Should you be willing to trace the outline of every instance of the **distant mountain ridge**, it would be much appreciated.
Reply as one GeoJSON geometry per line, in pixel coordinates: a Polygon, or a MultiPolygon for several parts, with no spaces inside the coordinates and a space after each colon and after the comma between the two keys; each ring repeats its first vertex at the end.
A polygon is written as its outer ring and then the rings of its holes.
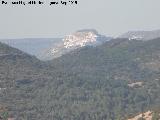
{"type": "Polygon", "coordinates": [[[139,40],[149,40],[153,39],[158,38],[160,37],[160,28],[159,30],[147,31],[130,31],[119,36],[119,38],[129,38],[130,40],[134,39],[139,40]]]}
{"type": "MultiPolygon", "coordinates": [[[[0,43],[1,42],[5,43],[11,46],[19,49],[27,53],[35,56],[41,60],[51,60],[55,58],[59,57],[65,54],[80,48],[87,46],[95,46],[100,45],[114,38],[110,37],[107,37],[104,35],[99,34],[95,29],[82,29],[68,35],[62,38],[35,38],[17,39],[0,39],[0,43]]],[[[143,41],[154,39],[160,37],[160,30],[155,30],[153,31],[130,31],[119,36],[118,38],[127,38],[130,40],[145,40],[143,41]]]]}
{"type": "Polygon", "coordinates": [[[96,30],[92,29],[84,29],[75,32],[69,35],[67,35],[63,38],[34,38],[16,39],[0,39],[0,42],[2,42],[11,46],[19,49],[27,53],[35,56],[41,60],[49,60],[62,56],[62,55],[67,53],[78,48],[79,48],[90,45],[93,46],[101,45],[103,43],[112,39],[111,37],[107,37],[103,35],[100,35],[96,30]]]}
{"type": "Polygon", "coordinates": [[[0,39],[0,43],[1,42],[13,47],[25,52],[31,55],[33,55],[39,58],[40,60],[39,56],[41,53],[55,44],[59,42],[60,42],[61,38],[26,38],[22,39],[0,39]]]}
{"type": "Polygon", "coordinates": [[[103,44],[103,43],[112,39],[111,37],[107,37],[103,35],[100,35],[96,30],[92,29],[83,29],[85,30],[80,30],[73,33],[69,35],[66,35],[62,40],[62,41],[49,49],[44,53],[42,54],[43,58],[44,59],[51,60],[51,59],[59,57],[65,54],[78,48],[80,48],[86,46],[95,46],[103,44]]]}

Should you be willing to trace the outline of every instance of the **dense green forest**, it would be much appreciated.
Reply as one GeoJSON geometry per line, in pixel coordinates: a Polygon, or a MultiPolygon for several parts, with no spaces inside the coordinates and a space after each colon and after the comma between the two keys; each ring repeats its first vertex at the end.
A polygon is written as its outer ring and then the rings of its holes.
{"type": "Polygon", "coordinates": [[[94,47],[88,46],[71,52],[53,60],[45,62],[40,61],[35,57],[22,52],[14,48],[12,48],[4,44],[0,43],[0,114],[4,119],[11,116],[19,120],[124,120],[131,116],[149,110],[160,108],[160,38],[147,41],[142,41],[123,39],[114,39],[109,41],[102,45],[94,47]]]}

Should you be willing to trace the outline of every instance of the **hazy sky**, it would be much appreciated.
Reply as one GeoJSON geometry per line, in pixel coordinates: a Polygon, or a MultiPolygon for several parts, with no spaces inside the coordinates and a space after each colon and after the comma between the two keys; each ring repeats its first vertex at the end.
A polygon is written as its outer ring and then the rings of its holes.
{"type": "MultiPolygon", "coordinates": [[[[29,5],[25,6],[21,5],[3,5],[2,6],[0,2],[0,38],[23,38],[44,37],[62,37],[67,34],[71,33],[80,29],[93,28],[100,32],[99,33],[107,35],[116,36],[127,31],[134,30],[147,30],[160,29],[160,0],[77,0],[79,5],[67,6],[50,6],[47,4],[41,6],[37,5],[29,5]]],[[[48,3],[49,0],[42,0],[48,3]]],[[[12,1],[10,0],[6,0],[7,2],[12,1]]],[[[50,0],[55,2],[57,0],[50,0]]],[[[26,1],[28,0],[23,0],[26,1]]]]}

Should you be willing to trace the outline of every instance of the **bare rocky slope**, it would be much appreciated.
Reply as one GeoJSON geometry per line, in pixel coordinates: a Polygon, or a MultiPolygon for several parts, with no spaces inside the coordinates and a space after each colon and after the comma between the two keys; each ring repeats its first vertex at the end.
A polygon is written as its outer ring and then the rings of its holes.
{"type": "Polygon", "coordinates": [[[85,30],[80,30],[73,33],[69,35],[67,35],[61,40],[60,41],[60,42],[52,46],[42,53],[41,52],[40,58],[43,60],[50,60],[61,56],[65,54],[71,52],[69,51],[73,51],[79,48],[81,48],[87,46],[95,46],[103,44],[105,42],[110,40],[111,38],[112,37],[107,37],[99,34],[96,30],[92,29],[83,29],[85,30]]]}

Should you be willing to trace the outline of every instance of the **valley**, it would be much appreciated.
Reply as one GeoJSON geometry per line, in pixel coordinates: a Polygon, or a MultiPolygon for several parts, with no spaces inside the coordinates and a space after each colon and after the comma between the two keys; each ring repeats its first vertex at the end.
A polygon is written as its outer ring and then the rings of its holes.
{"type": "MultiPolygon", "coordinates": [[[[60,56],[50,60],[44,61],[37,59],[34,55],[30,55],[27,53],[0,42],[0,116],[4,118],[13,118],[17,120],[85,120],[124,120],[131,119],[140,114],[145,113],[150,110],[154,112],[160,108],[160,68],[159,64],[160,58],[160,38],[157,38],[149,40],[131,40],[128,38],[118,38],[107,40],[106,38],[102,44],[94,45],[86,45],[82,47],[78,47],[60,56]]],[[[153,120],[158,120],[158,118],[154,118],[153,120]]],[[[80,43],[75,45],[81,45],[80,43]]]]}

